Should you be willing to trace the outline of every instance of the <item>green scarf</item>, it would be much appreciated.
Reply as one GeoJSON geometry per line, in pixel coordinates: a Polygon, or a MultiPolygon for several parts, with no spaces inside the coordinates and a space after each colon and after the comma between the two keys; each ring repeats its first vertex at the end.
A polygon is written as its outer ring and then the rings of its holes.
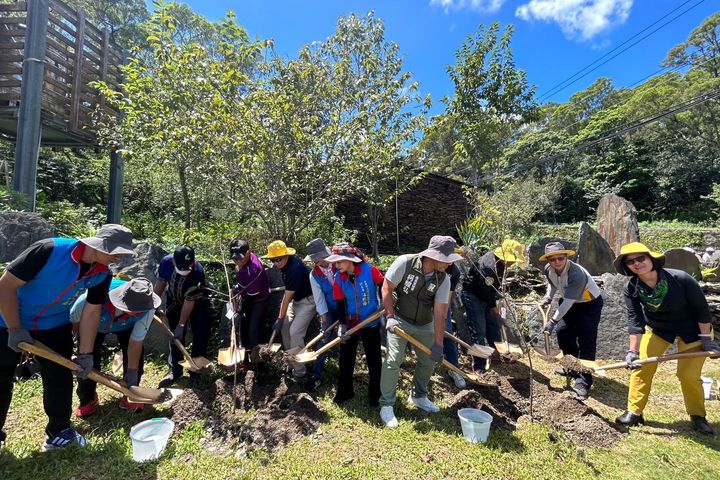
{"type": "Polygon", "coordinates": [[[669,289],[669,285],[666,279],[662,278],[658,283],[655,288],[648,292],[645,288],[638,285],[637,292],[640,299],[648,311],[653,312],[657,311],[661,305],[669,289]]]}

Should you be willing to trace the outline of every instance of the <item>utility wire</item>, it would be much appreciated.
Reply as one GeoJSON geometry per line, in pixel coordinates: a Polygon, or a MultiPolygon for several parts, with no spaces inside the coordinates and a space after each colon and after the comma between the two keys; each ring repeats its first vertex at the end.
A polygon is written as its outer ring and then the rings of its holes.
{"type": "Polygon", "coordinates": [[[557,84],[540,97],[541,102],[545,99],[563,90],[591,73],[658,31],[669,24],[673,22],[683,15],[704,2],[704,0],[700,0],[666,22],[662,24],[648,33],[635,40],[639,36],[675,12],[694,0],[687,0],[657,20],[623,42],[605,54],[583,68],[565,80],[557,84]]]}

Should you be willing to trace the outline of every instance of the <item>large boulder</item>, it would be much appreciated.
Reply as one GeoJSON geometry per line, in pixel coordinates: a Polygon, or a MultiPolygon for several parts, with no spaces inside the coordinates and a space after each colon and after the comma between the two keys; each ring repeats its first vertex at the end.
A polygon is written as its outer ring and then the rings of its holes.
{"type": "Polygon", "coordinates": [[[702,280],[701,266],[699,260],[694,252],[681,248],[674,248],[664,252],[665,258],[665,267],[681,270],[686,272],[692,276],[698,281],[702,280]]]}
{"type": "Polygon", "coordinates": [[[602,282],[602,296],[604,303],[598,328],[597,347],[597,359],[624,359],[628,348],[628,326],[627,313],[623,291],[628,279],[625,275],[606,273],[601,276],[602,282]]]}
{"type": "Polygon", "coordinates": [[[622,245],[633,242],[639,241],[640,237],[637,219],[637,211],[632,203],[614,194],[606,194],[600,200],[597,211],[597,228],[598,232],[608,243],[615,254],[618,254],[622,245]]]}
{"type": "MultiPolygon", "coordinates": [[[[540,237],[528,247],[528,258],[531,265],[541,270],[544,268],[545,262],[540,262],[539,257],[544,254],[545,245],[552,242],[560,242],[568,249],[577,251],[575,242],[569,240],[556,237],[540,237]]],[[[574,260],[574,257],[570,258],[574,260]]]]}
{"type": "Polygon", "coordinates": [[[0,262],[9,262],[14,259],[33,242],[43,239],[57,236],[57,229],[53,223],[43,218],[38,214],[25,212],[2,212],[0,215],[0,262]]]}
{"type": "Polygon", "coordinates": [[[613,265],[614,253],[607,241],[601,236],[586,222],[581,222],[579,229],[579,237],[577,247],[577,262],[585,268],[592,275],[600,275],[604,273],[615,273],[613,265]]]}

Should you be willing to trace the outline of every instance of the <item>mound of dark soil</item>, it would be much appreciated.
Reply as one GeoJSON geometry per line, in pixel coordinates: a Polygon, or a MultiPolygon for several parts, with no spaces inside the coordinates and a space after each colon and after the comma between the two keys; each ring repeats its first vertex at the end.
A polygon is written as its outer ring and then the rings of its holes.
{"type": "MultiPolygon", "coordinates": [[[[534,379],[532,386],[533,390],[533,418],[564,432],[569,440],[581,447],[609,447],[625,436],[592,408],[565,391],[555,391],[534,379]]],[[[514,429],[518,419],[522,416],[530,414],[529,390],[530,384],[528,378],[501,376],[491,371],[480,376],[481,380],[498,387],[480,387],[476,390],[465,390],[456,395],[451,404],[453,408],[471,407],[481,409],[494,416],[493,425],[499,428],[514,429]]]]}
{"type": "Polygon", "coordinates": [[[233,376],[219,379],[202,389],[188,390],[175,401],[172,408],[173,413],[172,418],[178,428],[182,428],[191,422],[202,419],[207,420],[212,435],[222,439],[233,439],[252,446],[274,449],[285,446],[291,441],[313,433],[318,429],[319,425],[327,420],[327,416],[316,401],[300,387],[276,372],[256,377],[256,372],[249,370],[238,371],[237,385],[233,396],[233,376]]]}
{"type": "Polygon", "coordinates": [[[560,365],[564,368],[566,372],[570,372],[573,374],[593,373],[593,369],[587,367],[581,363],[578,359],[571,355],[565,355],[559,360],[560,365]]]}

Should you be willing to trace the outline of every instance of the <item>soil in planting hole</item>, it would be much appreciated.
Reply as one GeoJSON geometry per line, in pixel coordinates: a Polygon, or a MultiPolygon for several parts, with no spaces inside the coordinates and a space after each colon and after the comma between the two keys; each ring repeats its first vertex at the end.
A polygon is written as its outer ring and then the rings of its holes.
{"type": "MultiPolygon", "coordinates": [[[[610,447],[625,435],[593,409],[574,397],[569,391],[553,391],[546,385],[534,379],[532,384],[533,392],[533,415],[536,420],[552,426],[557,430],[563,431],[569,440],[580,447],[610,447]]],[[[480,375],[480,379],[497,387],[478,387],[474,390],[464,390],[456,395],[451,404],[451,408],[478,408],[493,415],[493,426],[513,430],[520,416],[530,415],[529,394],[529,380],[527,376],[519,377],[501,376],[492,371],[480,375]]]]}
{"type": "Polygon", "coordinates": [[[235,409],[233,413],[233,375],[221,378],[201,389],[188,390],[175,401],[172,407],[172,419],[179,430],[195,420],[205,420],[213,436],[222,439],[233,439],[254,447],[263,447],[271,450],[283,447],[292,441],[314,433],[322,422],[327,422],[327,415],[313,397],[302,388],[275,371],[259,374],[252,370],[238,371],[235,393],[235,409]]]}

